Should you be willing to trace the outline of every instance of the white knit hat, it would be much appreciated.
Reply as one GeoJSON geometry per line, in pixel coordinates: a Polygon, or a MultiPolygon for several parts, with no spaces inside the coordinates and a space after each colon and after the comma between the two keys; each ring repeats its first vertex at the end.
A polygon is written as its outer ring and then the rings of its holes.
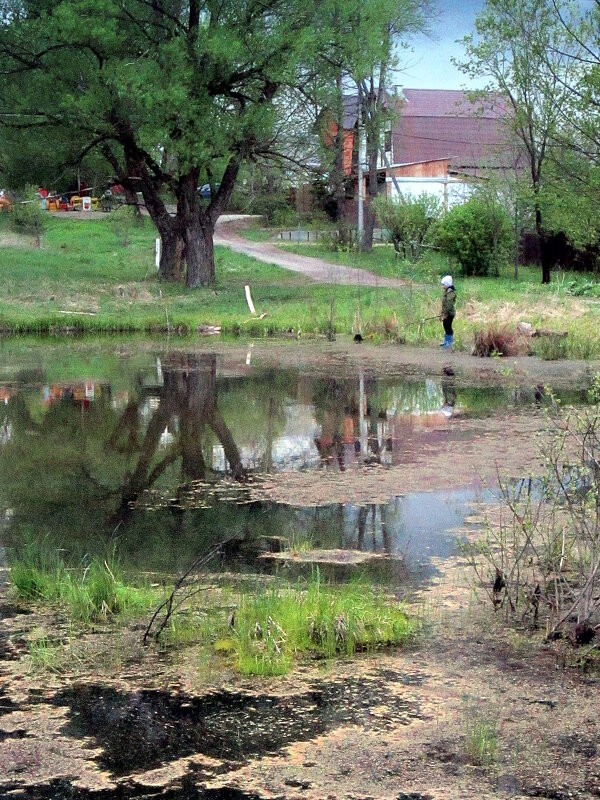
{"type": "Polygon", "coordinates": [[[448,275],[447,275],[443,277],[441,281],[441,285],[447,288],[451,287],[453,285],[453,281],[452,276],[448,275]]]}

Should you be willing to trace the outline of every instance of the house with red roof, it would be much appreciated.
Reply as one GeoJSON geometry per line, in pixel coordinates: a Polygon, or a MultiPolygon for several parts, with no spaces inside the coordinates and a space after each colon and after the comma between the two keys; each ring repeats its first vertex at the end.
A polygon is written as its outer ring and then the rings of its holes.
{"type": "MultiPolygon", "coordinates": [[[[520,152],[507,124],[508,112],[500,97],[493,94],[483,100],[471,101],[465,91],[426,89],[403,89],[395,109],[394,120],[383,138],[378,171],[379,192],[394,197],[399,192],[413,196],[425,193],[435,195],[448,207],[464,201],[478,183],[491,175],[513,174],[520,166],[520,152]]],[[[345,157],[344,166],[347,175],[355,178],[349,193],[347,214],[354,219],[356,215],[358,151],[358,104],[356,96],[346,96],[344,100],[345,157]]]]}

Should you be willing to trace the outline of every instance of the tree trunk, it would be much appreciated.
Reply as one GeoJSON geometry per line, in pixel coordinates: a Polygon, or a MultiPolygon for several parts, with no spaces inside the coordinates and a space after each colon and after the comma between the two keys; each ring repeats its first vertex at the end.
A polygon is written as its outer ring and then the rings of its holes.
{"type": "Polygon", "coordinates": [[[141,218],[141,210],[139,204],[137,193],[131,189],[127,184],[124,187],[125,196],[127,204],[128,205],[133,207],[137,216],[141,218]]]}
{"type": "Polygon", "coordinates": [[[183,260],[185,244],[184,240],[177,230],[177,226],[173,225],[168,228],[159,227],[159,231],[161,239],[161,256],[159,266],[159,276],[161,280],[173,282],[180,282],[183,280],[184,268],[184,260],[183,260]]]}
{"type": "Polygon", "coordinates": [[[550,284],[551,280],[551,263],[548,245],[545,233],[543,228],[541,211],[537,203],[535,209],[536,233],[540,248],[540,252],[542,271],[542,284],[550,284]]]}
{"type": "Polygon", "coordinates": [[[335,220],[338,224],[338,238],[340,244],[347,244],[349,240],[349,232],[345,217],[345,183],[344,160],[344,143],[346,133],[344,127],[343,93],[342,76],[340,69],[336,81],[336,120],[337,130],[334,140],[334,159],[332,175],[332,184],[335,212],[335,220]]]}
{"type": "Polygon", "coordinates": [[[377,168],[378,146],[373,133],[367,133],[367,148],[368,170],[369,179],[367,196],[368,200],[365,209],[365,218],[362,248],[363,252],[371,252],[373,245],[373,239],[375,223],[375,215],[373,211],[372,202],[377,196],[378,192],[377,173],[377,168]]]}
{"type": "Polygon", "coordinates": [[[214,226],[207,214],[201,214],[190,220],[186,220],[185,229],[185,256],[187,268],[186,277],[186,284],[188,288],[195,288],[212,285],[215,281],[214,247],[213,242],[214,226]]]}

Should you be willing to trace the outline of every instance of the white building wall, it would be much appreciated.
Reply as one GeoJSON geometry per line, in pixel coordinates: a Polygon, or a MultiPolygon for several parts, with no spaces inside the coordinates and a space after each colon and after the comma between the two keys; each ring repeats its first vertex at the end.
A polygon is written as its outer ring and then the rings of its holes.
{"type": "Polygon", "coordinates": [[[398,196],[395,183],[397,183],[401,193],[405,196],[416,197],[425,194],[434,196],[447,208],[451,208],[468,200],[474,189],[473,185],[450,176],[448,177],[399,177],[394,180],[390,177],[386,177],[386,183],[390,184],[390,195],[392,199],[398,196]]]}

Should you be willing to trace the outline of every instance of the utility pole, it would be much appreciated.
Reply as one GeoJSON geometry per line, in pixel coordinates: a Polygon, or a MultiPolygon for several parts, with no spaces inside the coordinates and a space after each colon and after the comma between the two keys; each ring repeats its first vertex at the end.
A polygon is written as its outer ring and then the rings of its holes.
{"type": "Polygon", "coordinates": [[[514,186],[514,250],[514,278],[517,282],[519,271],[519,245],[520,241],[519,218],[519,214],[518,193],[519,189],[518,184],[518,156],[514,164],[515,181],[514,186]]]}
{"type": "Polygon", "coordinates": [[[361,90],[360,84],[358,85],[357,116],[358,154],[358,209],[357,232],[357,246],[360,250],[362,244],[364,228],[364,188],[363,165],[363,136],[361,90]]]}

